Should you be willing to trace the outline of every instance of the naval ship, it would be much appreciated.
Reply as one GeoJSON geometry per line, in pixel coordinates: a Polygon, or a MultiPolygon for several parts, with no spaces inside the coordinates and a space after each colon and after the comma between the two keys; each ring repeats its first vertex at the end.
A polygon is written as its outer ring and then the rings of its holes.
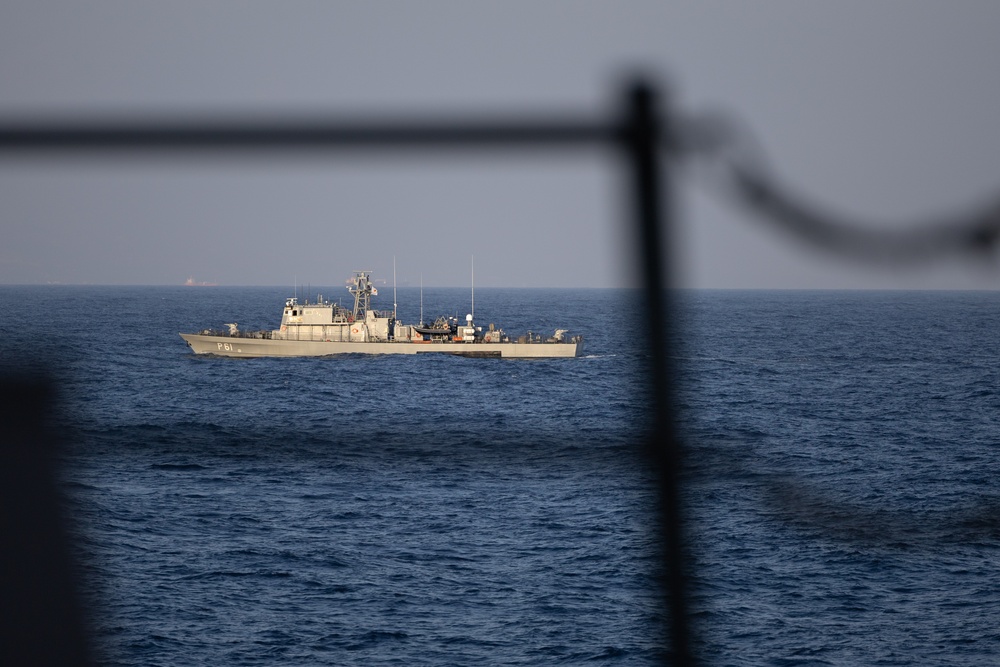
{"type": "Polygon", "coordinates": [[[295,297],[286,299],[279,330],[241,331],[236,323],[227,324],[228,330],[204,330],[200,332],[179,334],[195,353],[231,357],[289,357],[324,356],[350,353],[361,354],[406,354],[439,353],[475,357],[532,358],[575,357],[582,354],[583,336],[570,336],[567,329],[556,329],[551,338],[531,333],[513,339],[491,323],[485,331],[474,323],[472,314],[467,315],[463,324],[456,317],[441,317],[429,326],[403,324],[396,319],[395,311],[378,311],[370,307],[371,297],[378,294],[368,271],[356,271],[346,287],[355,299],[352,309],[319,298],[315,303],[301,302],[295,297]]]}

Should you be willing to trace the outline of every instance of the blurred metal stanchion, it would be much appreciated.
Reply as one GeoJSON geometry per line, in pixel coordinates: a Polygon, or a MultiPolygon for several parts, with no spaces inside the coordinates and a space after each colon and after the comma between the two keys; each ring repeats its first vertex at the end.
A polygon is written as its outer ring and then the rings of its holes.
{"type": "Polygon", "coordinates": [[[55,408],[53,386],[48,382],[22,377],[0,378],[0,663],[7,665],[33,665],[59,667],[73,667],[92,664],[79,601],[79,583],[71,555],[69,537],[57,489],[56,438],[52,421],[55,408]]]}
{"type": "Polygon", "coordinates": [[[670,131],[670,119],[661,115],[655,90],[647,82],[636,82],[627,93],[627,110],[623,128],[623,142],[633,187],[633,212],[636,228],[637,255],[641,261],[645,298],[643,316],[648,325],[649,359],[647,366],[651,418],[646,443],[647,456],[657,475],[659,483],[659,510],[664,569],[662,574],[672,653],[670,663],[681,666],[693,664],[691,649],[691,633],[687,605],[687,562],[680,488],[681,445],[676,432],[675,408],[672,393],[673,375],[667,346],[675,342],[671,329],[669,282],[672,199],[670,161],[674,147],[670,131]]]}

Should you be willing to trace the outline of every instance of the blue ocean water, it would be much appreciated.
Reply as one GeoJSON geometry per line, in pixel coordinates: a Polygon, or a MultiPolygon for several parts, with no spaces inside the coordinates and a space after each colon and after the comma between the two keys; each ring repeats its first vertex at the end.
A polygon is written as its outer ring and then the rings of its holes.
{"type": "MultiPolygon", "coordinates": [[[[476,290],[476,322],[496,322],[512,334],[567,328],[586,337],[585,356],[567,361],[355,356],[320,359],[253,360],[194,357],[177,334],[235,321],[246,329],[275,327],[287,290],[274,288],[0,287],[2,369],[38,363],[58,377],[66,445],[63,487],[80,534],[75,551],[86,575],[84,589],[101,663],[113,665],[270,664],[661,664],[668,648],[656,579],[660,554],[655,528],[656,483],[640,455],[648,404],[642,380],[645,338],[638,295],[626,290],[476,290]]],[[[1000,538],[998,395],[1000,295],[982,292],[698,292],[679,297],[676,390],[688,459],[684,480],[696,653],[706,665],[996,664],[999,658],[1000,538]]],[[[462,290],[424,289],[424,318],[468,312],[469,295],[462,290]]],[[[419,292],[400,289],[400,319],[419,320],[419,292]]],[[[392,307],[385,289],[376,308],[392,307]]]]}

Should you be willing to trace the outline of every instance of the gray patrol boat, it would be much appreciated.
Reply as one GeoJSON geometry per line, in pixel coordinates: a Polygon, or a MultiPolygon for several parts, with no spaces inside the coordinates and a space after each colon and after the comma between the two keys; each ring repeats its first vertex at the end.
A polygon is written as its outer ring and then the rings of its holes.
{"type": "Polygon", "coordinates": [[[512,339],[491,323],[486,331],[474,324],[472,314],[467,315],[465,323],[459,323],[456,318],[439,318],[430,326],[401,324],[395,317],[395,311],[380,311],[370,308],[370,298],[377,293],[368,271],[356,271],[347,288],[354,297],[353,310],[319,298],[316,303],[300,302],[295,298],[286,299],[279,330],[241,331],[236,323],[227,324],[228,330],[207,330],[191,334],[180,334],[195,353],[235,357],[284,357],[325,356],[349,353],[372,354],[406,354],[439,353],[476,357],[532,358],[577,357],[582,353],[583,336],[569,336],[566,329],[557,329],[550,338],[531,333],[512,339]]]}

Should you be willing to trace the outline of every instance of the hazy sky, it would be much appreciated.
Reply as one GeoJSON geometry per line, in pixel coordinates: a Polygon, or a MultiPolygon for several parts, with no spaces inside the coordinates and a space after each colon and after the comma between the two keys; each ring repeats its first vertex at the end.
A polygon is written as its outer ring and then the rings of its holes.
{"type": "MultiPolygon", "coordinates": [[[[969,206],[1000,190],[1000,2],[848,1],[551,2],[135,2],[5,3],[0,8],[0,120],[83,114],[87,117],[201,116],[217,114],[391,116],[565,111],[600,119],[615,109],[623,75],[640,68],[671,88],[676,108],[692,115],[711,108],[733,114],[754,131],[776,173],[799,192],[845,213],[889,225],[969,206]]],[[[0,283],[182,284],[187,277],[228,285],[339,284],[355,269],[367,268],[390,280],[394,255],[400,283],[465,286],[474,254],[477,286],[618,286],[629,277],[620,166],[611,154],[596,150],[526,156],[522,154],[366,156],[343,154],[172,157],[167,160],[0,157],[0,283]]],[[[1000,288],[1000,265],[953,260],[915,269],[863,266],[802,247],[719,196],[706,180],[687,176],[678,185],[680,282],[695,287],[1000,288]]]]}

